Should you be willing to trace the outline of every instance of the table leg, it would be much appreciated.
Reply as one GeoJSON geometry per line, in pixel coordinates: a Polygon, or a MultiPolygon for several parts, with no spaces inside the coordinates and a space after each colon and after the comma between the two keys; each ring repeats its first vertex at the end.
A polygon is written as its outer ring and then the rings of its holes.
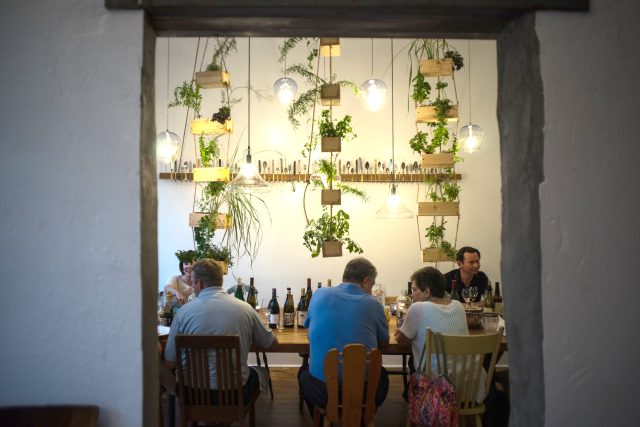
{"type": "Polygon", "coordinates": [[[174,427],[175,425],[175,407],[176,401],[175,397],[176,396],[171,393],[167,393],[167,404],[168,408],[167,415],[167,426],[170,427],[174,427]]]}
{"type": "Polygon", "coordinates": [[[263,361],[265,365],[265,367],[269,373],[269,389],[271,398],[273,401],[274,396],[273,394],[272,383],[270,375],[270,373],[268,365],[266,353],[263,352],[263,361]]]}

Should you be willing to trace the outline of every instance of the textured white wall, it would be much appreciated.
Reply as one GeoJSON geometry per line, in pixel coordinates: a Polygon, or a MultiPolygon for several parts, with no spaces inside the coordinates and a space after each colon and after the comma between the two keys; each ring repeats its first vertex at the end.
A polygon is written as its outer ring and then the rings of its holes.
{"type": "Polygon", "coordinates": [[[635,186],[640,179],[637,164],[640,150],[635,137],[637,125],[637,101],[640,96],[640,86],[633,74],[640,64],[640,30],[637,24],[640,17],[640,5],[633,1],[591,1],[591,10],[588,14],[537,13],[537,31],[541,46],[541,64],[545,96],[545,141],[544,166],[545,180],[541,187],[546,410],[547,426],[586,425],[631,425],[636,423],[635,406],[640,396],[637,386],[640,376],[637,360],[637,303],[640,293],[637,283],[637,239],[640,232],[640,196],[635,186]]]}
{"type": "MultiPolygon", "coordinates": [[[[496,114],[497,90],[496,46],[494,41],[471,41],[471,53],[473,122],[484,127],[486,138],[482,151],[470,155],[457,169],[462,174],[461,213],[458,247],[466,245],[477,247],[482,252],[482,268],[494,282],[500,280],[501,184],[498,128],[496,114]]],[[[311,277],[314,290],[318,281],[339,284],[345,264],[355,256],[345,251],[342,258],[312,258],[303,244],[305,221],[302,203],[304,185],[298,184],[295,194],[288,185],[276,184],[270,194],[265,195],[272,223],[263,209],[264,235],[259,255],[252,267],[245,256],[225,277],[224,288],[235,284],[239,275],[246,282],[253,275],[261,297],[270,296],[270,289],[276,286],[281,297],[292,286],[296,302],[307,277],[311,277]]],[[[371,203],[362,204],[345,195],[342,207],[351,217],[351,237],[363,247],[365,256],[379,268],[378,282],[386,284],[389,295],[398,295],[406,286],[412,272],[426,265],[421,262],[416,220],[387,221],[374,219],[374,214],[386,200],[388,184],[358,184],[371,195],[371,203]]],[[[192,232],[187,225],[188,213],[192,211],[195,183],[158,181],[159,288],[163,287],[168,277],[179,273],[174,251],[193,248],[192,232]]],[[[343,145],[342,162],[359,157],[368,160],[391,157],[391,108],[390,95],[383,109],[374,113],[365,110],[359,98],[342,88],[341,107],[334,107],[334,117],[340,118],[349,113],[358,139],[343,145]]],[[[301,119],[302,127],[295,133],[287,119],[285,107],[258,101],[252,96],[251,109],[252,151],[277,150],[289,159],[301,159],[300,152],[307,135],[307,118],[301,119]]],[[[412,154],[408,141],[415,133],[415,110],[413,106],[407,111],[408,76],[406,50],[398,55],[395,64],[395,103],[396,159],[400,161],[419,160],[419,156],[412,154]]],[[[342,39],[342,56],[334,59],[333,68],[339,77],[353,80],[358,86],[371,76],[371,39],[342,39]]],[[[277,62],[280,39],[252,38],[251,83],[255,88],[264,89],[280,78],[283,65],[277,62]]],[[[192,77],[197,44],[197,38],[172,38],[170,42],[169,91],[192,77]]],[[[157,40],[156,69],[156,118],[158,131],[166,129],[167,59],[167,38],[157,40]]],[[[460,128],[469,122],[468,46],[466,40],[450,41],[466,59],[467,67],[456,73],[457,93],[460,103],[460,128]]],[[[244,86],[247,81],[247,38],[238,38],[238,51],[228,58],[232,86],[244,86]]],[[[237,90],[244,99],[232,112],[234,132],[231,138],[231,151],[240,140],[242,150],[246,149],[247,102],[245,90],[237,90]]],[[[390,39],[375,39],[375,77],[380,78],[390,64],[390,39]]],[[[202,115],[210,117],[220,106],[220,89],[203,90],[202,115]]],[[[171,108],[169,112],[169,129],[183,138],[186,108],[171,108]]],[[[417,184],[401,184],[401,194],[405,205],[415,212],[417,184]]],[[[321,213],[319,192],[307,192],[306,209],[310,217],[317,218],[321,213]]],[[[194,140],[187,132],[183,161],[193,162],[194,140]]],[[[306,49],[299,45],[288,57],[288,64],[305,61],[306,49]]],[[[425,231],[430,219],[420,218],[420,231],[423,247],[427,246],[425,231]]],[[[447,236],[453,244],[456,220],[449,218],[447,236]]],[[[254,154],[254,159],[266,160],[281,158],[276,153],[254,154]]],[[[393,44],[396,55],[410,41],[397,38],[393,44]]],[[[206,38],[202,39],[197,66],[199,71],[206,38]]],[[[441,263],[437,266],[445,273],[452,268],[452,263],[441,263]]],[[[391,91],[390,68],[383,77],[391,91]]],[[[299,77],[295,77],[301,92],[307,86],[299,77]]],[[[205,67],[212,51],[213,38],[207,49],[205,67]]],[[[448,94],[453,100],[455,93],[451,83],[448,94]]],[[[158,164],[158,171],[168,171],[168,166],[158,164]]],[[[326,72],[328,77],[330,61],[326,59],[326,72]]],[[[325,73],[323,59],[320,73],[325,73]]]]}
{"type": "Polygon", "coordinates": [[[100,425],[138,426],[142,424],[142,379],[140,263],[140,86],[143,12],[106,12],[102,0],[82,1],[58,0],[50,2],[3,1],[0,7],[0,84],[2,88],[0,126],[2,130],[0,182],[2,229],[0,244],[0,270],[4,278],[3,301],[0,319],[3,329],[0,351],[0,406],[19,404],[94,404],[100,406],[100,425]]]}

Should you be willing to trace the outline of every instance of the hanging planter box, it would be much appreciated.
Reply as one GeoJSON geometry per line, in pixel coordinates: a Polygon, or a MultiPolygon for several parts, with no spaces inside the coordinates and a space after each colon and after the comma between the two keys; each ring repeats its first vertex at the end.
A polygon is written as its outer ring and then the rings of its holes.
{"type": "Polygon", "coordinates": [[[229,134],[233,134],[233,124],[232,120],[226,120],[224,124],[208,119],[191,120],[190,133],[195,135],[199,135],[203,133],[206,135],[229,134]]]}
{"type": "Polygon", "coordinates": [[[228,182],[230,179],[230,173],[229,168],[215,167],[208,167],[204,168],[194,168],[193,177],[194,182],[213,182],[224,181],[228,182]]]}
{"type": "Polygon", "coordinates": [[[422,262],[441,262],[452,261],[454,258],[449,257],[444,253],[437,248],[426,248],[422,250],[422,262]]]}
{"type": "Polygon", "coordinates": [[[427,77],[432,77],[451,76],[453,73],[453,62],[452,58],[445,58],[441,59],[420,60],[420,73],[427,77]]]}
{"type": "Polygon", "coordinates": [[[336,57],[337,56],[341,56],[340,49],[340,38],[320,38],[320,47],[322,56],[327,57],[332,56],[336,57]]]}
{"type": "Polygon", "coordinates": [[[324,241],[322,248],[322,257],[342,257],[342,241],[334,241],[330,242],[324,241]]]}
{"type": "Polygon", "coordinates": [[[417,202],[417,216],[459,216],[459,202],[417,202]]]}
{"type": "MultiPolygon", "coordinates": [[[[230,229],[232,226],[232,215],[222,214],[215,214],[215,221],[216,229],[230,229]]],[[[200,219],[211,214],[207,213],[197,213],[193,212],[189,214],[189,227],[199,227],[200,219]]]]}
{"type": "Polygon", "coordinates": [[[321,137],[321,152],[341,152],[341,137],[321,137]]]}
{"type": "MultiPolygon", "coordinates": [[[[417,123],[423,123],[438,122],[435,114],[435,107],[431,106],[427,106],[425,107],[417,107],[417,123]]],[[[452,105],[445,115],[448,121],[458,121],[458,105],[452,105]]]]}
{"type": "Polygon", "coordinates": [[[326,84],[321,87],[321,106],[340,106],[340,85],[336,84],[326,84]]]}
{"type": "Polygon", "coordinates": [[[213,260],[222,268],[223,274],[223,275],[227,275],[228,273],[228,263],[225,261],[219,261],[213,260]]]}
{"type": "Polygon", "coordinates": [[[204,89],[221,88],[230,86],[230,73],[221,70],[215,71],[196,72],[196,84],[204,89]]]}
{"type": "Polygon", "coordinates": [[[329,189],[327,190],[321,190],[321,205],[330,205],[332,206],[337,205],[341,205],[341,190],[337,189],[329,189]]]}
{"type": "Polygon", "coordinates": [[[454,153],[443,153],[441,154],[422,154],[422,169],[435,168],[454,168],[454,153]]]}

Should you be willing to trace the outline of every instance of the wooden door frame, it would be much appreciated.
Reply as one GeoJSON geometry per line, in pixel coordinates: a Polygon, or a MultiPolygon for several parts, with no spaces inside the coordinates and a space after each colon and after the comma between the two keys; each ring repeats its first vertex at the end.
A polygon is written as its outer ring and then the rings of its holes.
{"type": "Polygon", "coordinates": [[[535,10],[588,11],[588,0],[441,0],[437,2],[422,0],[326,0],[316,3],[300,0],[244,0],[241,5],[217,6],[206,0],[104,0],[108,9],[145,9],[141,118],[141,190],[143,299],[144,413],[145,426],[157,425],[157,352],[155,324],[155,301],[158,277],[157,240],[157,192],[155,154],[155,126],[154,77],[156,36],[171,37],[249,36],[282,37],[338,36],[343,37],[450,38],[497,39],[498,75],[498,117],[500,136],[502,184],[502,245],[501,276],[506,286],[503,290],[506,315],[509,321],[509,350],[511,401],[510,426],[544,426],[545,420],[541,262],[541,237],[539,185],[543,180],[543,151],[544,103],[539,44],[535,29],[535,10]]]}

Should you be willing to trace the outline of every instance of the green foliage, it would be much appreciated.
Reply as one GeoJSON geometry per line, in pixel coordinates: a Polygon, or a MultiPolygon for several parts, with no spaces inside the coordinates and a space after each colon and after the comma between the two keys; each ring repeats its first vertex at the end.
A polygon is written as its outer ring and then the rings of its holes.
{"type": "Polygon", "coordinates": [[[321,252],[323,243],[339,240],[347,244],[347,250],[351,253],[355,252],[359,254],[363,253],[362,248],[349,237],[349,224],[347,220],[351,217],[340,209],[332,218],[327,212],[327,208],[323,206],[323,216],[317,220],[311,220],[307,225],[304,236],[304,246],[310,250],[312,258],[317,257],[321,252]]]}
{"type": "Polygon", "coordinates": [[[447,221],[443,221],[442,225],[438,226],[434,223],[426,229],[427,234],[424,236],[428,238],[432,248],[438,248],[440,252],[455,260],[457,253],[456,249],[448,242],[444,240],[444,235],[445,229],[444,225],[447,221]]]}
{"type": "Polygon", "coordinates": [[[413,80],[415,82],[413,89],[412,99],[420,105],[423,105],[425,101],[429,99],[431,89],[431,85],[425,81],[424,76],[419,72],[413,80]]]}
{"type": "Polygon", "coordinates": [[[208,141],[205,137],[203,132],[199,138],[199,147],[200,155],[203,167],[214,167],[217,165],[213,164],[214,159],[219,158],[221,151],[218,142],[219,135],[208,139],[208,141]]]}
{"type": "Polygon", "coordinates": [[[410,139],[409,143],[413,151],[420,153],[428,154],[432,154],[433,152],[432,148],[428,145],[428,134],[419,130],[418,133],[411,139],[410,139]]]}
{"type": "Polygon", "coordinates": [[[184,251],[178,250],[175,254],[179,261],[183,263],[190,263],[196,260],[196,252],[192,250],[184,251]]]}
{"type": "Polygon", "coordinates": [[[457,200],[459,196],[461,189],[455,181],[451,181],[450,177],[441,184],[440,189],[443,196],[439,196],[436,191],[430,191],[432,187],[437,181],[435,177],[433,177],[426,182],[429,186],[429,190],[427,196],[431,201],[436,202],[453,202],[457,200]]]}
{"type": "Polygon", "coordinates": [[[348,142],[350,138],[354,139],[358,137],[353,132],[351,125],[352,116],[347,115],[341,120],[334,119],[332,123],[330,116],[330,111],[326,109],[321,112],[321,118],[318,122],[318,129],[320,137],[340,137],[344,139],[348,142]]]}
{"type": "Polygon", "coordinates": [[[195,240],[197,248],[195,258],[197,260],[204,258],[209,258],[218,261],[226,261],[231,266],[233,266],[231,251],[227,248],[223,246],[218,246],[212,243],[216,228],[216,213],[213,213],[206,216],[202,217],[194,231],[195,240]]]}
{"type": "Polygon", "coordinates": [[[223,66],[226,71],[226,58],[232,50],[237,51],[237,46],[235,37],[231,37],[221,38],[216,37],[217,45],[215,49],[211,60],[206,69],[206,71],[215,71],[222,70],[223,66]]]}
{"type": "Polygon", "coordinates": [[[201,87],[195,83],[195,79],[190,82],[184,81],[182,86],[177,87],[174,91],[174,101],[169,104],[169,107],[185,106],[193,110],[196,118],[200,119],[201,117],[200,113],[202,97],[200,93],[201,87]]]}
{"type": "Polygon", "coordinates": [[[305,38],[299,38],[293,37],[285,40],[283,46],[279,46],[280,56],[278,62],[282,63],[285,59],[286,55],[302,40],[307,40],[307,46],[309,54],[307,57],[309,69],[313,70],[313,60],[318,57],[319,51],[318,46],[319,42],[319,38],[312,38],[310,41],[305,38]]]}
{"type": "Polygon", "coordinates": [[[221,66],[216,63],[211,62],[213,63],[208,64],[205,70],[206,71],[219,71],[222,69],[221,66]]]}
{"type": "Polygon", "coordinates": [[[360,199],[365,203],[370,201],[370,196],[363,190],[356,187],[351,187],[351,186],[339,183],[340,184],[336,184],[336,187],[341,190],[343,195],[351,195],[356,197],[360,199]]]}
{"type": "Polygon", "coordinates": [[[444,58],[452,58],[453,60],[453,64],[456,71],[458,71],[462,68],[464,67],[464,60],[462,56],[456,51],[450,51],[452,50],[448,51],[444,54],[444,58]]]}
{"type": "MultiPolygon", "coordinates": [[[[315,103],[320,101],[321,90],[319,86],[317,89],[313,88],[299,95],[298,98],[291,102],[287,112],[289,120],[295,130],[299,129],[300,123],[296,116],[300,116],[308,114],[312,110],[315,103]]],[[[307,143],[302,153],[306,158],[305,150],[312,151],[316,146],[310,147],[311,143],[307,143]]]]}

